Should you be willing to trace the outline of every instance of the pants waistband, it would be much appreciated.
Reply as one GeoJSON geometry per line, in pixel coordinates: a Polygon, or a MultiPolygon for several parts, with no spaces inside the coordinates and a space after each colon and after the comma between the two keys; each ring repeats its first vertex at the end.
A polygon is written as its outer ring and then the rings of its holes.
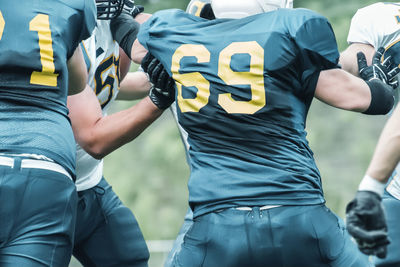
{"type": "MultiPolygon", "coordinates": [[[[283,206],[281,205],[267,205],[259,207],[260,210],[265,210],[274,208],[283,206]]],[[[253,207],[235,207],[236,210],[249,211],[253,210],[253,207]]]]}
{"type": "MultiPolygon", "coordinates": [[[[62,174],[66,176],[70,179],[73,180],[70,174],[60,165],[56,163],[48,161],[42,160],[26,159],[22,159],[21,162],[21,168],[43,169],[46,170],[54,171],[62,174]]],[[[7,166],[13,168],[14,166],[14,158],[8,157],[0,156],[0,166],[7,166]]]]}

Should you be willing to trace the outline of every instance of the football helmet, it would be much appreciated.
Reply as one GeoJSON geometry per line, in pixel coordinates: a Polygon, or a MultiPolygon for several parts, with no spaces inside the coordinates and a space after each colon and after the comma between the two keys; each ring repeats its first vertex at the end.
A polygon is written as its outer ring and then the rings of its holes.
{"type": "Polygon", "coordinates": [[[275,10],[279,8],[293,8],[293,0],[211,0],[211,5],[215,15],[218,18],[232,18],[236,19],[260,13],[263,13],[275,10]]]}
{"type": "Polygon", "coordinates": [[[211,0],[191,0],[188,5],[186,9],[186,12],[193,15],[198,16],[200,16],[200,14],[202,10],[206,4],[210,4],[211,2],[211,0]]]}
{"type": "Polygon", "coordinates": [[[216,18],[212,10],[211,5],[211,0],[191,0],[187,7],[186,12],[195,16],[200,17],[211,20],[216,18]]]}
{"type": "Polygon", "coordinates": [[[112,19],[118,16],[121,12],[123,8],[124,4],[124,0],[96,0],[97,14],[97,19],[103,20],[107,20],[112,19]]]}

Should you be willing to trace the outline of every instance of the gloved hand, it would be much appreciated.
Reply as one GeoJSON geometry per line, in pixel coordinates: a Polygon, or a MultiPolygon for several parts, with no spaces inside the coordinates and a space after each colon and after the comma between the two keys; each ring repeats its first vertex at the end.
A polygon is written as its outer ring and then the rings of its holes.
{"type": "Polygon", "coordinates": [[[148,74],[150,82],[153,84],[152,88],[150,89],[149,96],[153,103],[160,109],[165,109],[169,107],[175,100],[175,83],[173,79],[169,75],[159,60],[149,53],[147,53],[143,59],[141,65],[142,69],[148,74]]]}
{"type": "Polygon", "coordinates": [[[346,206],[346,223],[348,231],[355,239],[361,252],[368,255],[375,255],[380,258],[385,258],[387,253],[387,246],[390,242],[388,238],[386,221],[383,209],[381,203],[381,198],[377,193],[370,191],[358,191],[354,199],[346,206]]]}
{"type": "Polygon", "coordinates": [[[385,50],[382,46],[375,53],[372,61],[372,65],[368,66],[365,56],[363,52],[357,52],[357,60],[359,72],[359,76],[366,81],[370,81],[374,79],[378,79],[385,83],[389,85],[394,89],[399,85],[397,78],[395,77],[400,71],[399,65],[393,65],[391,58],[391,56],[387,57],[382,63],[381,59],[385,50]]]}

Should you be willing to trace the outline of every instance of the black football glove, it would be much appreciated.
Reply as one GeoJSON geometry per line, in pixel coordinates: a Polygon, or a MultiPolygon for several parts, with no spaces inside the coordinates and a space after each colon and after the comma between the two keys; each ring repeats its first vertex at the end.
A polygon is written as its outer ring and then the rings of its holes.
{"type": "Polygon", "coordinates": [[[387,227],[384,212],[381,203],[381,197],[377,194],[371,191],[358,191],[354,199],[346,206],[346,223],[348,231],[355,239],[361,252],[362,252],[368,255],[375,255],[380,258],[385,258],[387,253],[387,246],[390,242],[388,238],[387,227]]]}
{"type": "Polygon", "coordinates": [[[382,46],[375,53],[372,61],[372,65],[368,66],[365,56],[363,52],[357,52],[357,60],[359,72],[359,76],[366,81],[370,81],[374,79],[378,79],[395,89],[399,84],[397,79],[395,76],[400,72],[400,68],[392,63],[391,56],[389,56],[381,63],[381,59],[385,50],[382,46]]]}
{"type": "Polygon", "coordinates": [[[175,83],[173,79],[169,75],[159,60],[149,53],[147,53],[143,59],[141,65],[142,69],[148,74],[150,82],[153,84],[152,88],[150,89],[149,96],[153,103],[160,109],[165,109],[169,107],[175,100],[175,83]]]}
{"type": "Polygon", "coordinates": [[[140,5],[135,5],[134,0],[124,0],[123,12],[129,14],[134,18],[139,14],[143,12],[144,11],[144,7],[140,5]]]}

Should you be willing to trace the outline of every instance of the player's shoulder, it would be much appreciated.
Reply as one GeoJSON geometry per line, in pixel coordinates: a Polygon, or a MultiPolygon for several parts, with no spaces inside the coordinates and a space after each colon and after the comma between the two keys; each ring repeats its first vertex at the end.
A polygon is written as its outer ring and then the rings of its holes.
{"type": "Polygon", "coordinates": [[[360,36],[358,39],[365,39],[364,35],[373,34],[383,36],[397,32],[399,28],[399,22],[400,18],[399,13],[400,7],[400,3],[388,3],[380,2],[358,9],[354,16],[352,17],[350,30],[349,34],[350,40],[351,42],[358,32],[360,36]]]}
{"type": "Polygon", "coordinates": [[[182,24],[183,21],[187,20],[191,17],[198,18],[191,15],[180,9],[165,9],[167,10],[162,10],[155,12],[152,16],[147,22],[149,24],[172,24],[170,23],[177,24],[182,24]]]}
{"type": "Polygon", "coordinates": [[[400,8],[400,3],[393,3],[379,2],[361,8],[357,10],[357,11],[353,17],[353,20],[357,19],[360,20],[378,20],[387,18],[390,19],[393,17],[387,15],[398,15],[398,11],[400,8]]]}
{"type": "Polygon", "coordinates": [[[275,26],[279,25],[283,28],[285,32],[289,32],[291,36],[292,35],[296,37],[299,32],[305,33],[314,32],[327,31],[331,27],[328,19],[324,16],[316,12],[309,9],[303,8],[298,8],[292,9],[282,8],[274,11],[273,15],[276,19],[271,21],[275,21],[275,26]]]}
{"type": "Polygon", "coordinates": [[[358,9],[356,13],[363,14],[373,14],[378,12],[394,10],[398,10],[400,7],[400,3],[379,2],[378,2],[358,9]]]}
{"type": "Polygon", "coordinates": [[[290,26],[290,25],[294,28],[301,27],[305,24],[314,21],[321,21],[326,22],[328,21],[326,17],[312,10],[304,8],[299,8],[291,9],[283,8],[278,10],[274,12],[276,12],[276,16],[279,16],[280,20],[287,22],[285,24],[290,26]]]}
{"type": "Polygon", "coordinates": [[[166,9],[158,11],[153,14],[154,17],[163,17],[176,16],[180,16],[184,14],[188,15],[186,14],[189,14],[180,9],[166,9]]]}
{"type": "Polygon", "coordinates": [[[83,11],[89,7],[91,7],[95,6],[95,1],[93,0],[55,0],[58,2],[64,4],[64,5],[69,7],[78,11],[83,11]]]}
{"type": "Polygon", "coordinates": [[[275,11],[278,16],[291,19],[292,20],[306,21],[312,19],[320,19],[327,20],[327,18],[319,13],[315,11],[305,8],[295,8],[291,9],[287,8],[282,8],[275,11]]]}

